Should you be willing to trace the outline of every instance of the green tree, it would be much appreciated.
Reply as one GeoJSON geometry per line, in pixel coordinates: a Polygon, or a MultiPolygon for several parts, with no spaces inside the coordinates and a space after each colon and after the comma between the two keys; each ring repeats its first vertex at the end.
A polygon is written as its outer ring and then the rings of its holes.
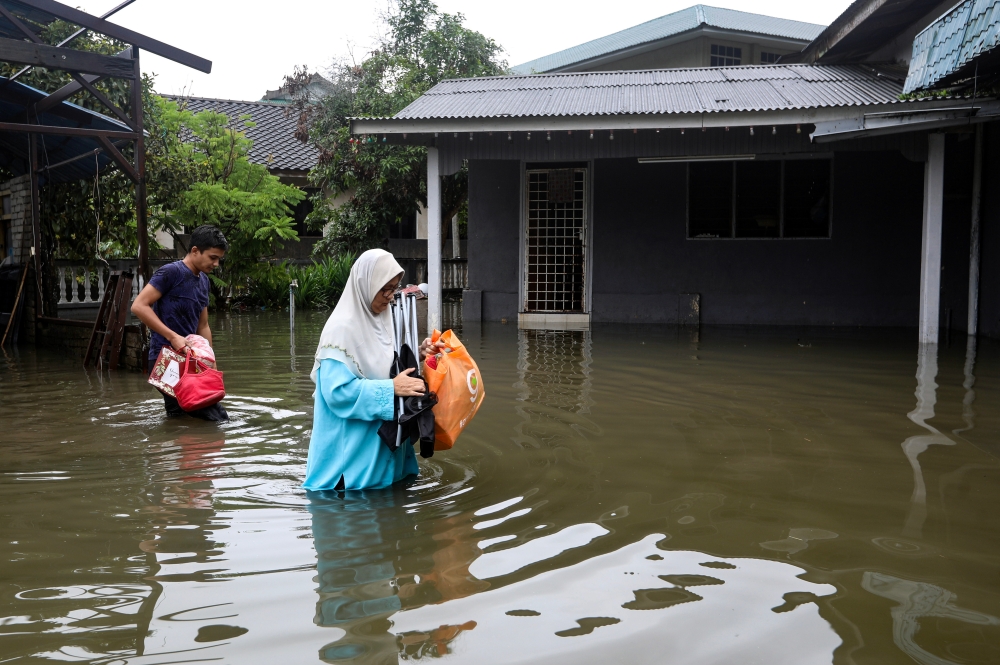
{"type": "MultiPolygon", "coordinates": [[[[247,158],[253,142],[234,127],[227,115],[212,111],[190,112],[175,102],[156,97],[154,101],[154,121],[160,130],[150,144],[156,157],[151,172],[150,193],[151,215],[158,226],[176,235],[184,228],[190,229],[203,224],[213,224],[221,229],[230,243],[224,266],[212,279],[218,295],[232,295],[234,289],[245,288],[247,281],[261,269],[262,261],[271,257],[283,241],[298,240],[291,215],[293,207],[305,198],[305,193],[295,186],[283,184],[278,177],[270,174],[265,165],[253,163],[247,158]]],[[[255,126],[248,115],[238,119],[246,129],[255,126]]]]}
{"type": "MultiPolygon", "coordinates": [[[[313,229],[326,228],[324,239],[316,246],[317,253],[357,253],[382,244],[390,224],[396,223],[426,203],[426,148],[386,144],[374,137],[352,137],[349,130],[350,117],[391,117],[440,81],[452,78],[501,75],[508,71],[502,48],[495,41],[465,27],[463,15],[442,13],[431,0],[394,0],[383,18],[387,34],[360,64],[340,62],[332,70],[334,92],[317,104],[298,93],[296,104],[300,117],[298,138],[314,143],[320,151],[319,163],[310,176],[321,192],[350,195],[342,205],[336,205],[322,193],[314,196],[314,210],[307,221],[313,229]]],[[[464,169],[456,175],[442,179],[442,218],[448,220],[462,208],[467,195],[467,178],[464,169]]],[[[303,92],[310,78],[307,70],[299,69],[285,80],[292,92],[303,92]]]]}

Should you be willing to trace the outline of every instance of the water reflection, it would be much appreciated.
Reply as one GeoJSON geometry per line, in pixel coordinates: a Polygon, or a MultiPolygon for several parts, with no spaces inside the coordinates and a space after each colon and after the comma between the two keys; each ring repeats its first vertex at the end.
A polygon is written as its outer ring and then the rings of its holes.
{"type": "Polygon", "coordinates": [[[954,441],[926,422],[934,417],[937,399],[938,349],[937,344],[921,344],[918,351],[917,384],[915,395],[917,399],[916,408],[906,415],[910,420],[927,430],[931,434],[913,435],[900,444],[913,470],[914,486],[910,501],[910,509],[902,531],[903,536],[921,539],[927,514],[926,484],[918,457],[932,445],[955,445],[954,441]]]}
{"type": "Polygon", "coordinates": [[[444,518],[428,530],[420,529],[413,513],[402,509],[412,499],[401,486],[385,490],[349,492],[308,492],[317,562],[318,599],[314,622],[319,626],[336,629],[337,636],[320,650],[320,658],[328,663],[353,659],[367,663],[396,663],[399,657],[442,656],[449,652],[448,644],[463,632],[477,627],[474,622],[463,621],[396,635],[389,617],[400,610],[456,600],[487,589],[490,585],[469,574],[469,565],[481,552],[468,537],[471,529],[466,521],[444,518]]]}
{"type": "Polygon", "coordinates": [[[255,313],[213,321],[230,391],[234,421],[222,428],[167,420],[141,375],[84,373],[62,354],[27,348],[0,361],[0,525],[0,659],[160,665],[167,662],[392,662],[440,657],[459,662],[884,663],[968,663],[997,661],[1000,556],[1000,465],[986,452],[997,429],[1000,349],[989,340],[957,351],[920,359],[914,408],[914,361],[908,335],[874,331],[793,332],[702,329],[699,338],[661,327],[596,327],[593,333],[520,332],[512,326],[488,325],[464,336],[488,380],[491,396],[457,447],[422,463],[419,483],[382,494],[306,497],[300,488],[311,419],[310,356],[327,313],[297,313],[296,338],[291,338],[287,313],[255,313]],[[913,514],[920,536],[900,536],[900,526],[913,514]],[[939,433],[956,445],[931,448],[939,433]]]}
{"type": "Polygon", "coordinates": [[[405,633],[462,621],[475,623],[477,628],[462,635],[454,649],[454,663],[622,663],[782,663],[795,664],[828,663],[840,640],[813,601],[836,592],[832,585],[803,581],[804,569],[785,563],[755,559],[725,559],[699,552],[664,549],[664,534],[652,534],[638,542],[564,568],[544,572],[523,581],[443,605],[433,605],[400,612],[393,618],[395,630],[405,633]]]}
{"type": "Polygon", "coordinates": [[[862,587],[869,592],[897,603],[891,610],[893,642],[920,665],[956,665],[960,662],[992,662],[981,658],[997,651],[988,647],[988,637],[978,633],[977,626],[986,628],[1000,626],[1000,619],[992,615],[960,607],[955,604],[956,594],[933,584],[902,579],[882,573],[865,572],[862,581],[862,587]],[[922,641],[926,644],[936,642],[937,635],[927,635],[927,633],[950,632],[948,653],[954,660],[933,653],[917,642],[916,637],[921,628],[922,619],[925,627],[922,641]]]}

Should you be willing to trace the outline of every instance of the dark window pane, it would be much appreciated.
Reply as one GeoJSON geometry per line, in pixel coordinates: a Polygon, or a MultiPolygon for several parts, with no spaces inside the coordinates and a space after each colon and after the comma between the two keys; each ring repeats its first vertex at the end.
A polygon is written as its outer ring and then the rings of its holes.
{"type": "Polygon", "coordinates": [[[732,237],[732,162],[689,163],[689,189],[688,193],[689,217],[689,237],[732,237]]]}
{"type": "Polygon", "coordinates": [[[727,53],[727,55],[731,55],[733,57],[737,58],[741,58],[741,48],[737,47],[735,47],[731,49],[732,53],[731,54],[727,53]]]}
{"type": "Polygon", "coordinates": [[[779,230],[781,165],[779,161],[749,161],[736,163],[736,237],[779,237],[779,230]]]}
{"type": "Polygon", "coordinates": [[[711,54],[714,55],[719,55],[720,46],[714,44],[712,45],[711,46],[711,54]]]}
{"type": "Polygon", "coordinates": [[[313,203],[310,197],[315,194],[318,190],[312,188],[308,188],[304,190],[308,196],[296,205],[292,211],[292,216],[295,229],[297,233],[300,237],[318,237],[322,235],[322,231],[315,231],[307,228],[305,221],[307,215],[313,211],[313,203]]]}
{"type": "Polygon", "coordinates": [[[829,237],[830,189],[830,160],[793,160],[786,162],[785,173],[784,212],[784,237],[829,237]]]}

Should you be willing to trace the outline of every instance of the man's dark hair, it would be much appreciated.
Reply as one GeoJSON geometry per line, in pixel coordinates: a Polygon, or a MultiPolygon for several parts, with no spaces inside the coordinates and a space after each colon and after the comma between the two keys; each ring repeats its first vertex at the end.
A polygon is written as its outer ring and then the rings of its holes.
{"type": "Polygon", "coordinates": [[[190,237],[189,248],[197,247],[202,252],[215,248],[227,251],[229,247],[227,240],[221,231],[216,227],[212,225],[203,225],[198,227],[192,232],[190,237]]]}

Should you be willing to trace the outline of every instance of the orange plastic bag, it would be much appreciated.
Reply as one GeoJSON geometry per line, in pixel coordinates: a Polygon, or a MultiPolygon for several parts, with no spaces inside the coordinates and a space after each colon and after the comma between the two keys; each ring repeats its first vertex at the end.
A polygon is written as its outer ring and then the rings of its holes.
{"type": "Polygon", "coordinates": [[[435,418],[435,450],[451,449],[461,433],[475,415],[483,401],[485,393],[478,367],[464,346],[451,330],[441,333],[435,329],[432,336],[432,342],[442,341],[447,348],[437,356],[430,356],[424,363],[423,374],[430,390],[436,393],[439,402],[432,408],[435,418]]]}

